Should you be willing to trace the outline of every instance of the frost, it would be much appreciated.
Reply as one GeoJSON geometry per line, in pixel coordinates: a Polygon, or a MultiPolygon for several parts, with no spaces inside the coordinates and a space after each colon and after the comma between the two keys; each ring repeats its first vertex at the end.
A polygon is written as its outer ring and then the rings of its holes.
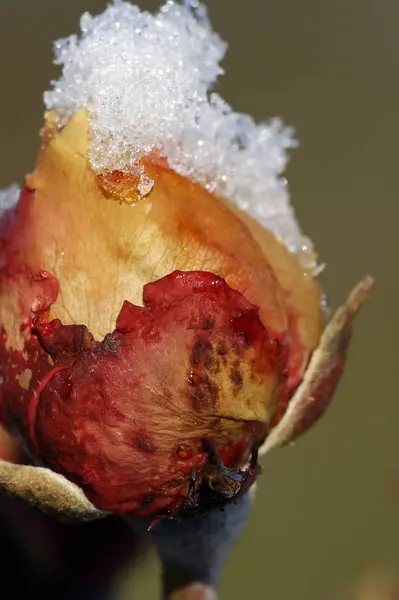
{"type": "Polygon", "coordinates": [[[13,184],[5,189],[0,191],[0,219],[4,212],[9,209],[14,207],[17,203],[19,198],[20,193],[20,189],[17,184],[13,184]]]}
{"type": "MultiPolygon", "coordinates": [[[[187,0],[182,4],[169,0],[153,15],[121,0],[114,0],[102,14],[94,17],[86,13],[80,18],[81,35],[57,41],[55,45],[55,62],[64,69],[59,80],[52,82],[52,90],[45,93],[45,103],[48,109],[56,109],[64,122],[74,113],[84,108],[89,111],[92,141],[90,160],[93,168],[98,171],[117,169],[127,171],[138,168],[138,159],[155,149],[167,158],[171,167],[181,174],[199,182],[213,192],[224,195],[272,231],[293,251],[306,254],[307,239],[303,237],[290,205],[286,181],[282,177],[287,161],[287,150],[295,145],[291,129],[286,127],[277,119],[259,125],[249,116],[235,112],[220,96],[212,91],[219,75],[223,73],[220,63],[224,56],[227,46],[211,28],[205,7],[196,0],[187,0]]],[[[153,182],[143,179],[139,188],[144,195],[150,191],[153,182]]]]}

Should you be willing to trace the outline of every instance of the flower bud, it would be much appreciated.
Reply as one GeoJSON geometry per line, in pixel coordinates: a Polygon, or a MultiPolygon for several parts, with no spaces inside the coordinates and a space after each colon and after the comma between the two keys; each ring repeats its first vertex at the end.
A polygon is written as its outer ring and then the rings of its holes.
{"type": "MultiPolygon", "coordinates": [[[[192,144],[201,149],[196,120],[181,107],[182,131],[178,113],[157,121],[165,141],[136,148],[136,134],[128,118],[121,124],[100,112],[110,99],[113,111],[124,96],[117,74],[112,88],[105,84],[98,106],[90,88],[79,96],[86,83],[79,74],[78,96],[66,111],[56,94],[67,83],[67,94],[76,92],[66,65],[64,82],[50,96],[36,169],[27,177],[16,207],[5,211],[0,222],[0,336],[1,412],[8,429],[18,432],[34,461],[67,479],[65,497],[73,496],[71,514],[107,511],[144,517],[158,515],[179,516],[189,506],[201,511],[202,485],[227,496],[248,488],[258,472],[253,458],[264,441],[271,446],[287,442],[312,423],[329,402],[341,370],[353,320],[365,288],[350,301],[321,339],[322,325],[321,291],[310,264],[314,258],[310,251],[305,252],[309,265],[281,239],[301,239],[288,208],[276,222],[274,200],[286,201],[274,177],[265,188],[262,176],[263,155],[270,156],[266,133],[241,116],[230,131],[232,113],[220,101],[203,99],[197,106],[208,126],[200,132],[205,136],[211,119],[216,132],[204,153],[193,154],[192,144]],[[269,190],[274,197],[266,228],[240,208],[269,190]],[[218,160],[229,176],[209,172],[209,156],[218,160]],[[317,409],[309,418],[310,393],[317,409]],[[170,122],[182,138],[171,139],[170,122]],[[222,152],[218,147],[228,134],[228,143],[222,152]],[[253,169],[254,181],[243,190],[253,169]]],[[[21,467],[16,481],[5,467],[0,479],[8,491],[29,498],[25,482],[32,487],[35,467],[21,467]]],[[[86,19],[83,27],[89,46],[66,46],[77,65],[97,49],[97,39],[86,19]]],[[[146,104],[153,101],[139,63],[136,95],[144,94],[139,112],[145,121],[146,104]]],[[[188,7],[177,12],[169,2],[159,19],[173,11],[168,27],[177,27],[185,14],[196,32],[188,7]]],[[[160,104],[173,113],[177,99],[169,99],[170,83],[160,104]]],[[[186,86],[176,81],[182,107],[187,107],[186,86]]],[[[119,2],[107,11],[113,28],[114,10],[131,11],[119,2]]],[[[145,139],[148,132],[137,119],[135,125],[145,139]]],[[[155,49],[152,37],[142,61],[155,49]]],[[[106,27],[98,33],[106,50],[106,27]]],[[[221,53],[216,38],[211,38],[215,53],[221,53]]],[[[35,497],[36,502],[48,508],[48,501],[35,497]]],[[[285,143],[279,132],[278,153],[285,143]]],[[[62,501],[58,502],[60,512],[68,513],[62,501]]],[[[111,31],[109,44],[120,34],[111,31]]],[[[199,52],[195,43],[186,52],[199,52]]]]}
{"type": "MultiPolygon", "coordinates": [[[[212,439],[225,463],[236,468],[246,461],[253,446],[265,440],[272,417],[286,398],[290,383],[300,380],[310,351],[316,342],[320,317],[318,286],[301,273],[302,293],[313,294],[312,336],[307,337],[306,318],[302,318],[299,292],[288,313],[287,292],[278,281],[278,261],[293,264],[293,279],[299,275],[297,263],[273,237],[268,249],[277,269],[270,263],[245,224],[223,202],[153,158],[142,162],[155,184],[152,191],[133,208],[119,196],[107,194],[87,162],[87,120],[84,113],[74,117],[60,133],[47,123],[37,169],[27,179],[11,225],[3,239],[3,267],[1,273],[2,360],[4,408],[7,418],[27,436],[29,447],[44,463],[81,486],[90,500],[100,509],[141,514],[157,512],[183,496],[193,470],[201,468],[206,459],[201,440],[212,439]]],[[[111,172],[108,176],[109,190],[113,180],[111,172]]],[[[118,186],[125,176],[118,174],[118,186]]]]}

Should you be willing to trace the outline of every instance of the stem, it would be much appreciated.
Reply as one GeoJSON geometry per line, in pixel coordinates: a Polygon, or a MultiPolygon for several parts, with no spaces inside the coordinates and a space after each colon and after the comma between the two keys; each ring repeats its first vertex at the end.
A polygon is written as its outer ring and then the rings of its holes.
{"type": "MultiPolygon", "coordinates": [[[[249,514],[252,502],[250,492],[240,496],[234,501],[225,506],[223,510],[216,510],[199,517],[180,520],[165,519],[156,525],[150,532],[146,533],[156,548],[162,563],[163,571],[163,600],[215,600],[222,569],[225,561],[242,531],[249,514]]],[[[142,533],[149,523],[135,520],[131,524],[142,533]]]]}

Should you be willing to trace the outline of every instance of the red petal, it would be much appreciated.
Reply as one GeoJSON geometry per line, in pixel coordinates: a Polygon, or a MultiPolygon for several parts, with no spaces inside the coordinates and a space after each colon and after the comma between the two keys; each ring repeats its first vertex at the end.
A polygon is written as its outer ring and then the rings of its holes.
{"type": "Polygon", "coordinates": [[[286,368],[286,353],[284,348],[269,337],[259,318],[258,310],[222,279],[210,273],[177,271],[144,287],[144,308],[125,302],[118,318],[116,330],[94,346],[83,328],[63,326],[58,320],[39,330],[42,344],[49,349],[55,360],[55,366],[43,388],[37,405],[35,435],[39,453],[47,464],[81,486],[90,500],[100,509],[149,515],[183,500],[193,468],[199,468],[205,459],[202,449],[202,438],[211,438],[218,447],[224,460],[232,464],[242,463],[247,457],[252,445],[264,438],[275,401],[284,382],[283,374],[286,368]]]}

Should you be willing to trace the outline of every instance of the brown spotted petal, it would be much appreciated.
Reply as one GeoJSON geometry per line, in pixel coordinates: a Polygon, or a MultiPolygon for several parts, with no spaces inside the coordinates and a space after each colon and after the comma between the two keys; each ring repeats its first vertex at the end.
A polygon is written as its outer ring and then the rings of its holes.
{"type": "Polygon", "coordinates": [[[347,350],[351,337],[354,320],[362,304],[370,292],[373,282],[372,277],[367,277],[357,285],[351,293],[346,303],[337,310],[322,335],[319,346],[313,354],[303,380],[289,404],[288,410],[277,426],[273,429],[262,448],[262,455],[275,447],[284,445],[292,441],[311,427],[318,418],[324,413],[331,401],[335,390],[339,382],[345,363],[347,350]]]}
{"type": "Polygon", "coordinates": [[[69,481],[64,477],[46,468],[16,464],[0,460],[0,488],[7,492],[13,497],[26,501],[46,512],[53,513],[61,517],[77,520],[92,520],[104,517],[107,513],[97,510],[89,501],[79,487],[69,481]]]}
{"type": "Polygon", "coordinates": [[[57,320],[38,328],[41,345],[50,353],[54,361],[51,377],[46,379],[29,411],[31,441],[36,453],[46,464],[80,486],[95,506],[103,510],[145,516],[168,510],[185,500],[193,469],[200,470],[206,458],[202,441],[207,437],[216,445],[226,465],[239,465],[246,461],[252,447],[264,439],[285,372],[285,349],[266,330],[260,322],[258,310],[221,278],[209,273],[177,271],[144,287],[144,308],[126,301],[117,320],[117,328],[99,344],[91,345],[91,338],[76,326],[64,326],[57,320]],[[74,351],[68,352],[68,342],[74,351]],[[81,350],[76,352],[78,340],[81,350]]]}

